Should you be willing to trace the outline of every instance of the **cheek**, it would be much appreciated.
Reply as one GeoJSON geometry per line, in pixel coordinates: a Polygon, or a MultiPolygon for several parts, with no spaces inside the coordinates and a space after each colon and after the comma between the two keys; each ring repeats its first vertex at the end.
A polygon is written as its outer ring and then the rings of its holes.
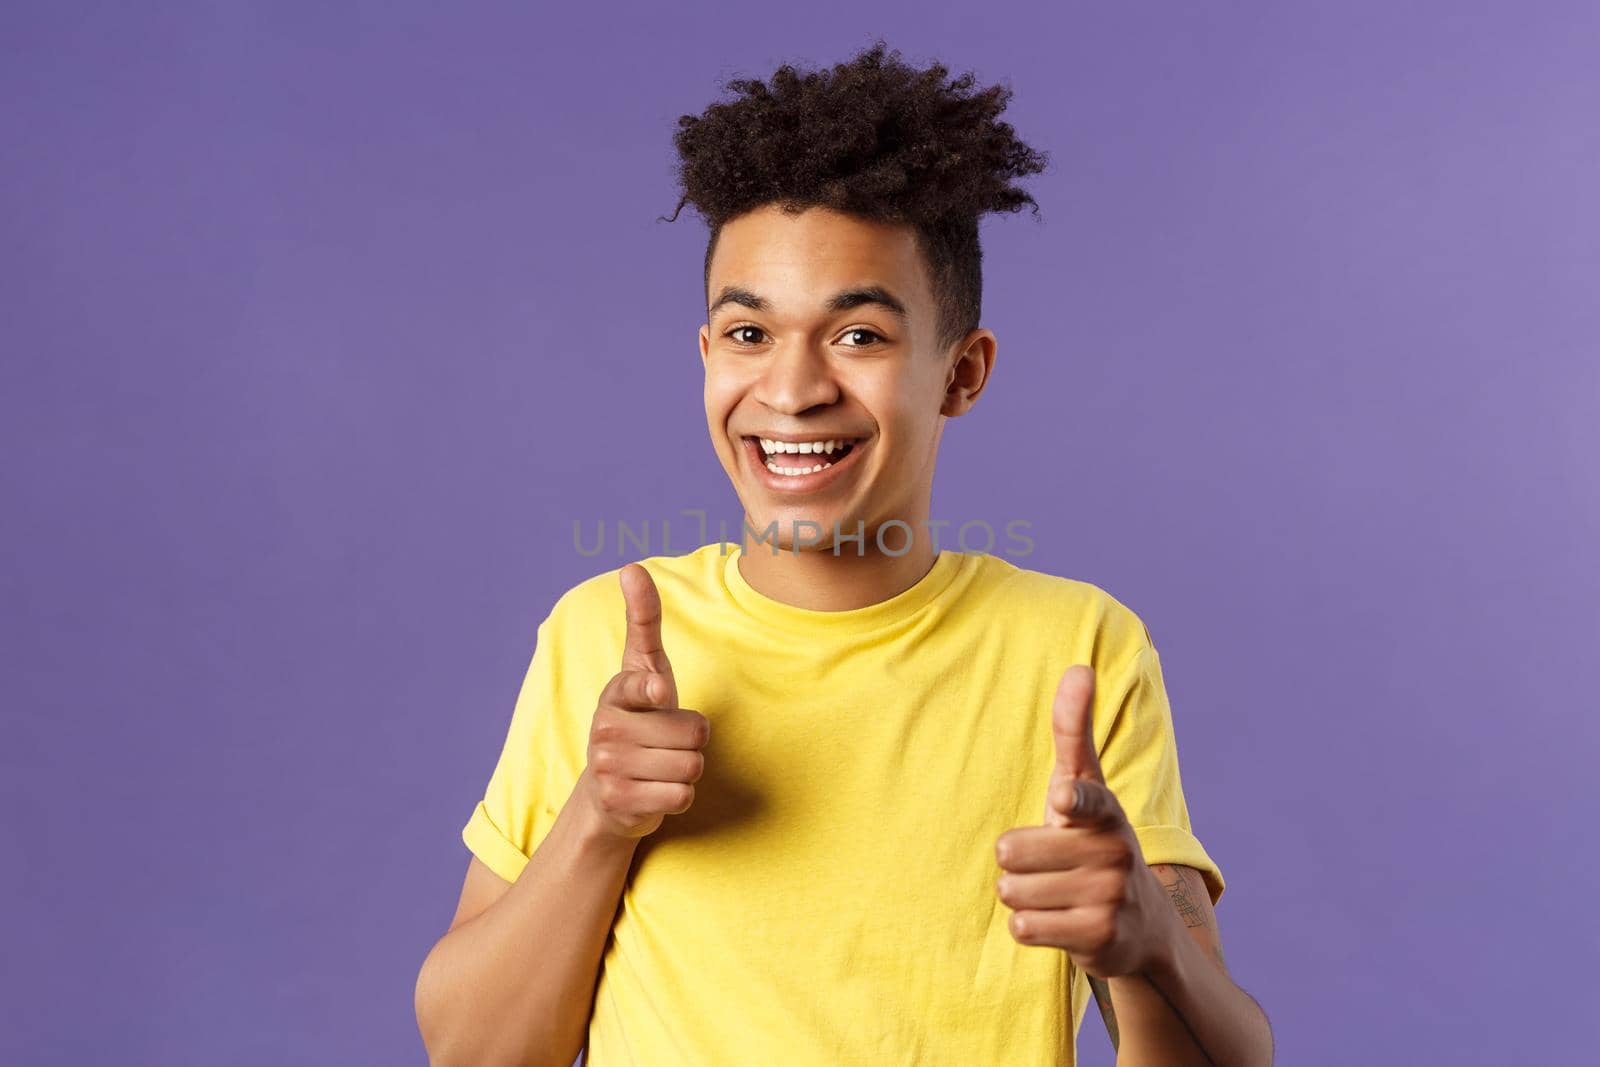
{"type": "Polygon", "coordinates": [[[931,366],[914,373],[893,373],[858,381],[859,395],[885,435],[893,439],[893,463],[919,465],[938,424],[938,412],[942,396],[942,381],[931,366]]]}
{"type": "Polygon", "coordinates": [[[717,361],[713,360],[707,364],[703,393],[708,432],[714,449],[725,464],[737,461],[736,446],[728,440],[728,422],[747,396],[751,385],[746,376],[718,367],[717,361]]]}
{"type": "Polygon", "coordinates": [[[708,369],[704,386],[704,403],[709,423],[714,427],[721,428],[737,404],[744,388],[729,375],[718,373],[713,369],[708,369]]]}
{"type": "Polygon", "coordinates": [[[930,417],[929,411],[913,404],[914,397],[901,396],[893,399],[891,407],[878,409],[878,416],[885,433],[892,441],[892,463],[905,466],[920,466],[932,440],[936,419],[930,417]]]}

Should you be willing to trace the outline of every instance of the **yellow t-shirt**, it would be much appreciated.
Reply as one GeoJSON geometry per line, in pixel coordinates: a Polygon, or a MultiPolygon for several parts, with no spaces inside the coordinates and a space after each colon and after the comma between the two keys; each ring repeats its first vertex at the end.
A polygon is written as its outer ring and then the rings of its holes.
{"type": "MultiPolygon", "coordinates": [[[[1016,567],[1000,557],[944,551],[919,583],[887,601],[845,612],[809,611],[766,598],[743,581],[737,545],[712,543],[682,556],[645,558],[663,601],[662,635],[683,706],[706,714],[713,727],[693,805],[641,840],[603,958],[585,1052],[587,1067],[744,1067],[751,1064],[1059,1067],[1074,1064],[1074,1038],[1090,998],[1086,979],[1059,948],[1018,945],[1008,930],[1009,909],[996,896],[995,840],[1008,828],[1041,823],[1055,753],[1050,718],[1053,693],[1066,667],[1085,662],[1095,669],[1094,736],[1105,776],[1129,817],[1148,863],[1188,864],[1203,871],[1213,902],[1223,893],[1223,876],[1190,829],[1159,658],[1139,617],[1096,585],[1016,567]]],[[[589,729],[600,689],[620,667],[626,620],[616,569],[582,582],[562,596],[543,623],[498,762],[462,836],[470,850],[504,879],[515,880],[550,828],[585,764],[589,729]]]]}

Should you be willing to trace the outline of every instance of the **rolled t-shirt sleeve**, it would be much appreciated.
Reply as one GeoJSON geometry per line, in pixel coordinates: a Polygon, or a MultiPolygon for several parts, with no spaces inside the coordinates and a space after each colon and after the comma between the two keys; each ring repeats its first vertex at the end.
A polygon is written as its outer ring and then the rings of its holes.
{"type": "Polygon", "coordinates": [[[1182,788],[1173,720],[1158,653],[1146,632],[1131,662],[1120,671],[1103,705],[1111,717],[1099,759],[1109,788],[1115,793],[1133,828],[1147,864],[1175,864],[1193,867],[1201,871],[1213,904],[1221,898],[1225,885],[1222,873],[1193,832],[1182,788]]]}
{"type": "Polygon", "coordinates": [[[470,851],[505,881],[515,881],[553,824],[572,787],[557,747],[556,721],[560,705],[557,624],[554,610],[538,627],[533,655],[514,706],[506,737],[484,793],[462,830],[462,839],[470,851]]]}

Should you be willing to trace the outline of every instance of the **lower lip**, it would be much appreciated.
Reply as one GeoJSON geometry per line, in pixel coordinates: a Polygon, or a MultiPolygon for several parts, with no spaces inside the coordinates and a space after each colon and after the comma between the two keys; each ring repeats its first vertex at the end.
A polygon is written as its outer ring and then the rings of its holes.
{"type": "MultiPolygon", "coordinates": [[[[743,442],[746,454],[752,464],[758,481],[770,490],[782,493],[807,493],[821,490],[848,473],[868,443],[864,440],[852,446],[848,454],[819,471],[800,475],[786,475],[775,473],[767,467],[765,460],[766,455],[757,439],[745,438],[743,442]]],[[[804,459],[804,455],[784,453],[785,458],[797,463],[804,459]]]]}

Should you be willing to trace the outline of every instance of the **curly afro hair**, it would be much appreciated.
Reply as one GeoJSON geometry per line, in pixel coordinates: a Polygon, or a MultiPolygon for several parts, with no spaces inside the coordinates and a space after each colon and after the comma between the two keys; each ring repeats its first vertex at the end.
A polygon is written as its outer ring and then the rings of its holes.
{"type": "Polygon", "coordinates": [[[824,206],[870,220],[912,225],[938,306],[938,340],[943,351],[979,325],[982,283],[978,219],[987,212],[1015,212],[1030,203],[1037,218],[1039,205],[1010,179],[1043,171],[1049,156],[1019,141],[1009,123],[997,120],[1013,93],[1004,85],[972,92],[975,77],[969,72],[947,82],[948,68],[936,62],[924,70],[910,68],[880,40],[848,61],[823,71],[802,72],[784,63],[769,81],[733,78],[723,85],[740,97],[710,105],[701,116],[681,115],[674,139],[683,194],[669,222],[689,203],[704,217],[711,231],[705,254],[705,284],[722,225],[745,212],[770,203],[793,215],[811,206],[824,206]]]}

